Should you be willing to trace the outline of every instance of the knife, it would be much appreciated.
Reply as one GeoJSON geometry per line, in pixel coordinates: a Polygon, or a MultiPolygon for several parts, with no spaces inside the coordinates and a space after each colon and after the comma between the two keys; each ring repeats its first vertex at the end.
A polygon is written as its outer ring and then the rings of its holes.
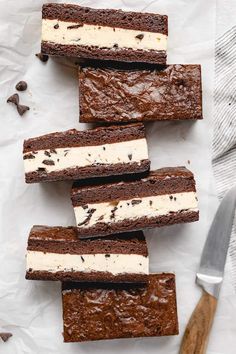
{"type": "Polygon", "coordinates": [[[226,195],[223,199],[217,211],[209,231],[203,250],[200,263],[200,266],[196,276],[196,283],[202,287],[203,293],[187,325],[182,341],[179,354],[202,354],[206,353],[207,345],[209,336],[213,321],[219,295],[220,288],[223,280],[224,269],[230,238],[236,205],[236,187],[233,187],[226,195]]]}

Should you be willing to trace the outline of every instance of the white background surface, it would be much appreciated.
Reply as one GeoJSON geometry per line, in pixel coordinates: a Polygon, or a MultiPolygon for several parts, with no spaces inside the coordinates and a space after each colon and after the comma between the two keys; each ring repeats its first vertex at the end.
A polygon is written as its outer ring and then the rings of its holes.
{"type": "MultiPolygon", "coordinates": [[[[25,270],[25,252],[28,233],[33,224],[62,225],[70,225],[75,223],[69,196],[70,183],[60,183],[25,185],[22,158],[22,139],[47,133],[86,126],[78,123],[77,73],[70,63],[51,59],[45,64],[40,62],[35,56],[40,47],[41,0],[0,0],[0,100],[0,155],[1,160],[0,181],[0,329],[12,332],[14,336],[6,343],[0,343],[0,354],[24,354],[121,353],[140,353],[171,354],[178,353],[180,341],[187,321],[200,295],[200,291],[195,285],[195,272],[199,263],[200,255],[209,226],[217,205],[212,177],[211,165],[212,102],[214,63],[214,48],[216,1],[212,0],[158,0],[77,1],[79,4],[97,7],[110,7],[128,10],[155,12],[169,15],[169,63],[201,63],[203,72],[204,120],[199,122],[153,123],[147,125],[149,149],[153,168],[166,166],[187,165],[196,175],[200,208],[200,222],[159,229],[146,232],[150,249],[151,271],[176,271],[180,335],[176,337],[143,339],[105,341],[79,344],[64,344],[62,336],[62,317],[60,287],[59,283],[28,281],[24,280],[25,270]],[[29,89],[19,95],[23,104],[28,104],[32,109],[20,118],[12,105],[5,104],[7,97],[15,92],[14,86],[21,79],[28,81],[29,89]]],[[[236,345],[236,298],[231,284],[227,269],[207,354],[234,354],[236,345]]]]}

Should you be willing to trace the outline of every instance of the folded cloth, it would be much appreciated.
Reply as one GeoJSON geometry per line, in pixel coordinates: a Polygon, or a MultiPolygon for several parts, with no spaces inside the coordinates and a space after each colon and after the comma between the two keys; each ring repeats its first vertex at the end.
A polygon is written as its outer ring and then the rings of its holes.
{"type": "MultiPolygon", "coordinates": [[[[214,124],[213,147],[213,167],[216,183],[217,192],[220,199],[224,196],[226,192],[236,184],[236,26],[233,26],[217,38],[215,50],[215,78],[214,101],[214,124]]],[[[236,291],[236,216],[234,222],[229,249],[229,261],[231,262],[232,276],[234,286],[236,291]]]]}

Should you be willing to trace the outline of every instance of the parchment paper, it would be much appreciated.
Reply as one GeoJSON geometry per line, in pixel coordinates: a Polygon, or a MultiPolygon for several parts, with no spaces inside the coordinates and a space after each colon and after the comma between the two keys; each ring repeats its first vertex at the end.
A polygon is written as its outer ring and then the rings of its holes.
{"type": "MultiPolygon", "coordinates": [[[[54,60],[50,59],[46,64],[41,63],[35,56],[40,47],[41,8],[43,0],[0,0],[0,70],[1,98],[0,155],[1,159],[0,180],[0,198],[1,202],[0,225],[0,330],[13,332],[13,337],[6,343],[0,343],[0,354],[26,354],[119,353],[142,354],[140,353],[171,354],[178,353],[181,337],[188,319],[200,295],[200,291],[195,284],[195,274],[206,235],[218,203],[215,192],[211,166],[212,103],[214,63],[215,13],[215,0],[155,0],[77,1],[82,5],[97,7],[111,7],[126,10],[155,12],[169,15],[169,40],[168,59],[169,63],[201,63],[203,76],[204,112],[204,120],[199,122],[153,123],[147,125],[148,139],[152,168],[167,166],[187,165],[196,175],[200,209],[200,222],[158,229],[146,232],[150,249],[151,271],[175,271],[177,279],[177,289],[180,335],[175,337],[143,339],[105,341],[79,344],[64,344],[62,336],[62,317],[60,283],[29,281],[25,281],[25,252],[28,233],[33,224],[62,225],[74,225],[75,222],[69,196],[70,183],[58,183],[25,185],[22,158],[22,139],[56,131],[61,131],[71,128],[86,128],[78,122],[78,104],[77,73],[69,61],[54,60]],[[26,92],[20,93],[20,101],[32,108],[23,117],[19,117],[13,106],[7,104],[5,99],[13,93],[15,84],[22,79],[28,82],[29,88],[26,92]]],[[[236,300],[227,269],[207,354],[234,354],[236,345],[236,300]]]]}

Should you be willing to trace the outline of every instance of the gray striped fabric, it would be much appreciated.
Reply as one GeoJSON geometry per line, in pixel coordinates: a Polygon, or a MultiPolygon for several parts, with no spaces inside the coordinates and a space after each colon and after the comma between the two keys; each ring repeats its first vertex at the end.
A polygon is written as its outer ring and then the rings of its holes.
{"type": "MultiPolygon", "coordinates": [[[[216,181],[216,185],[219,198],[221,199],[230,188],[236,185],[236,26],[234,26],[216,40],[215,57],[215,79],[214,102],[214,125],[213,148],[213,168],[216,181]]],[[[236,217],[235,219],[231,237],[231,241],[229,251],[234,286],[236,291],[236,217]]]]}

